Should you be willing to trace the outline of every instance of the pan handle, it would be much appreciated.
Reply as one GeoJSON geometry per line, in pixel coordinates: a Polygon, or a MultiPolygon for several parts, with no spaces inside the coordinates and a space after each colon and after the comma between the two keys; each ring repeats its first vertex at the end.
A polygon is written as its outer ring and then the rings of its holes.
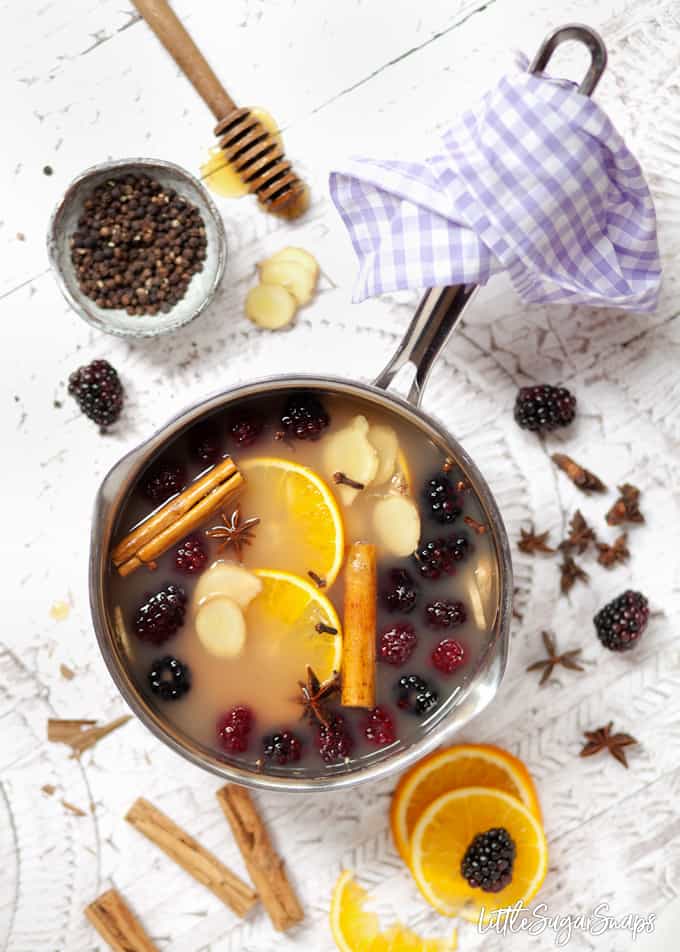
{"type": "MultiPolygon", "coordinates": [[[[471,284],[437,288],[431,288],[426,291],[399,347],[386,366],[374,381],[375,386],[387,389],[397,374],[409,363],[414,369],[414,377],[407,395],[408,400],[416,406],[420,404],[425,384],[433,362],[446,343],[478,286],[471,284]]],[[[551,32],[545,39],[529,68],[529,73],[543,72],[556,48],[564,42],[575,41],[583,43],[591,53],[590,66],[577,91],[589,97],[595,89],[606,67],[607,55],[605,45],[597,32],[582,24],[567,24],[551,32]]]]}

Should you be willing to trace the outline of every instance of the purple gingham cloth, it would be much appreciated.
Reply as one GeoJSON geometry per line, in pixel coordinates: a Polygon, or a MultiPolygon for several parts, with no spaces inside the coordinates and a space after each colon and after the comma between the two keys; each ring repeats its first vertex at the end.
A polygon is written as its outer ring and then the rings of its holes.
{"type": "Polygon", "coordinates": [[[657,304],[661,275],[654,207],[642,170],[607,116],[596,103],[578,92],[572,83],[529,74],[523,58],[518,71],[505,77],[442,135],[442,151],[426,160],[413,162],[354,158],[330,173],[330,194],[346,225],[360,263],[354,301],[398,289],[486,283],[493,274],[506,269],[523,301],[530,303],[565,301],[651,312],[657,304]]]}

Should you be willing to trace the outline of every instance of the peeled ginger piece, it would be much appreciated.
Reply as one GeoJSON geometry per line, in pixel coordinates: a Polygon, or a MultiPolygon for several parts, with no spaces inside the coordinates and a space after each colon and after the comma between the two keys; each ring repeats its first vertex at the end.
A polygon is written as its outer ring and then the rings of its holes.
{"type": "Polygon", "coordinates": [[[398,450],[398,441],[396,433],[393,428],[383,424],[375,424],[369,427],[368,439],[377,451],[379,458],[379,463],[377,471],[372,481],[373,485],[378,486],[387,482],[393,475],[396,467],[398,450]]]}
{"type": "MultiPolygon", "coordinates": [[[[323,449],[322,463],[325,472],[332,481],[337,473],[341,473],[366,487],[375,477],[379,464],[378,452],[368,439],[369,427],[367,419],[361,414],[351,420],[349,424],[325,439],[323,449]]],[[[347,506],[351,505],[360,490],[338,483],[337,491],[342,503],[347,506]]]]}
{"type": "Polygon", "coordinates": [[[373,526],[379,546],[386,552],[395,556],[404,557],[411,554],[416,550],[420,537],[420,518],[417,507],[412,499],[402,495],[390,494],[378,500],[374,507],[372,516],[373,526]]]}
{"type": "Polygon", "coordinates": [[[222,596],[232,599],[243,609],[247,608],[250,603],[260,592],[263,586],[261,579],[244,567],[235,563],[224,560],[218,560],[209,567],[200,577],[194,590],[193,600],[195,604],[202,605],[206,599],[216,596],[222,596]]]}
{"type": "Polygon", "coordinates": [[[248,318],[260,327],[271,330],[279,329],[289,324],[292,320],[297,310],[297,303],[295,297],[283,286],[276,284],[261,284],[249,290],[245,304],[245,311],[248,318]]]}
{"type": "Polygon", "coordinates": [[[311,299],[316,283],[316,276],[307,268],[296,261],[280,258],[266,260],[259,265],[260,282],[264,285],[280,285],[292,294],[298,306],[305,306],[311,299]]]}
{"type": "Polygon", "coordinates": [[[308,252],[302,248],[291,246],[287,246],[267,259],[268,262],[283,261],[287,261],[294,262],[306,268],[313,276],[315,283],[318,278],[319,272],[319,266],[317,260],[308,252]]]}
{"type": "Polygon", "coordinates": [[[244,615],[239,605],[232,599],[222,596],[211,597],[201,605],[195,619],[195,630],[204,647],[212,654],[221,658],[234,658],[240,655],[245,644],[246,630],[244,615]]]}

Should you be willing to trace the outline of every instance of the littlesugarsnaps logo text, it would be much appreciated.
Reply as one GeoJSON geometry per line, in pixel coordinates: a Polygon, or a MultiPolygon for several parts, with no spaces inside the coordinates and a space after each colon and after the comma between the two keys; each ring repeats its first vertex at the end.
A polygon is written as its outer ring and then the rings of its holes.
{"type": "Polygon", "coordinates": [[[610,913],[609,903],[603,901],[593,908],[592,912],[580,914],[549,914],[547,905],[543,903],[537,904],[532,910],[526,910],[520,900],[514,906],[496,910],[489,913],[482,907],[477,927],[480,934],[494,933],[504,935],[525,932],[531,935],[540,935],[553,932],[555,947],[565,947],[577,931],[592,936],[596,936],[613,931],[628,932],[634,941],[640,936],[654,931],[656,923],[656,914],[643,915],[631,912],[616,916],[610,913]]]}

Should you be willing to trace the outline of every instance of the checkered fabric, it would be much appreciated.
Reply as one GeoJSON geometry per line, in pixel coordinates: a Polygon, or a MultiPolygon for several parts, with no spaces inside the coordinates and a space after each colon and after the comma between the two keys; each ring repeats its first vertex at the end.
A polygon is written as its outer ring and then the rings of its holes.
{"type": "Polygon", "coordinates": [[[661,276],[653,201],[640,167],[605,113],[595,102],[579,93],[572,83],[528,73],[525,59],[515,73],[507,76],[443,134],[441,152],[423,161],[406,162],[355,158],[330,173],[330,194],[349,232],[360,263],[354,301],[398,289],[486,283],[493,274],[506,269],[522,299],[529,304],[563,301],[649,312],[656,307],[661,276]]]}

